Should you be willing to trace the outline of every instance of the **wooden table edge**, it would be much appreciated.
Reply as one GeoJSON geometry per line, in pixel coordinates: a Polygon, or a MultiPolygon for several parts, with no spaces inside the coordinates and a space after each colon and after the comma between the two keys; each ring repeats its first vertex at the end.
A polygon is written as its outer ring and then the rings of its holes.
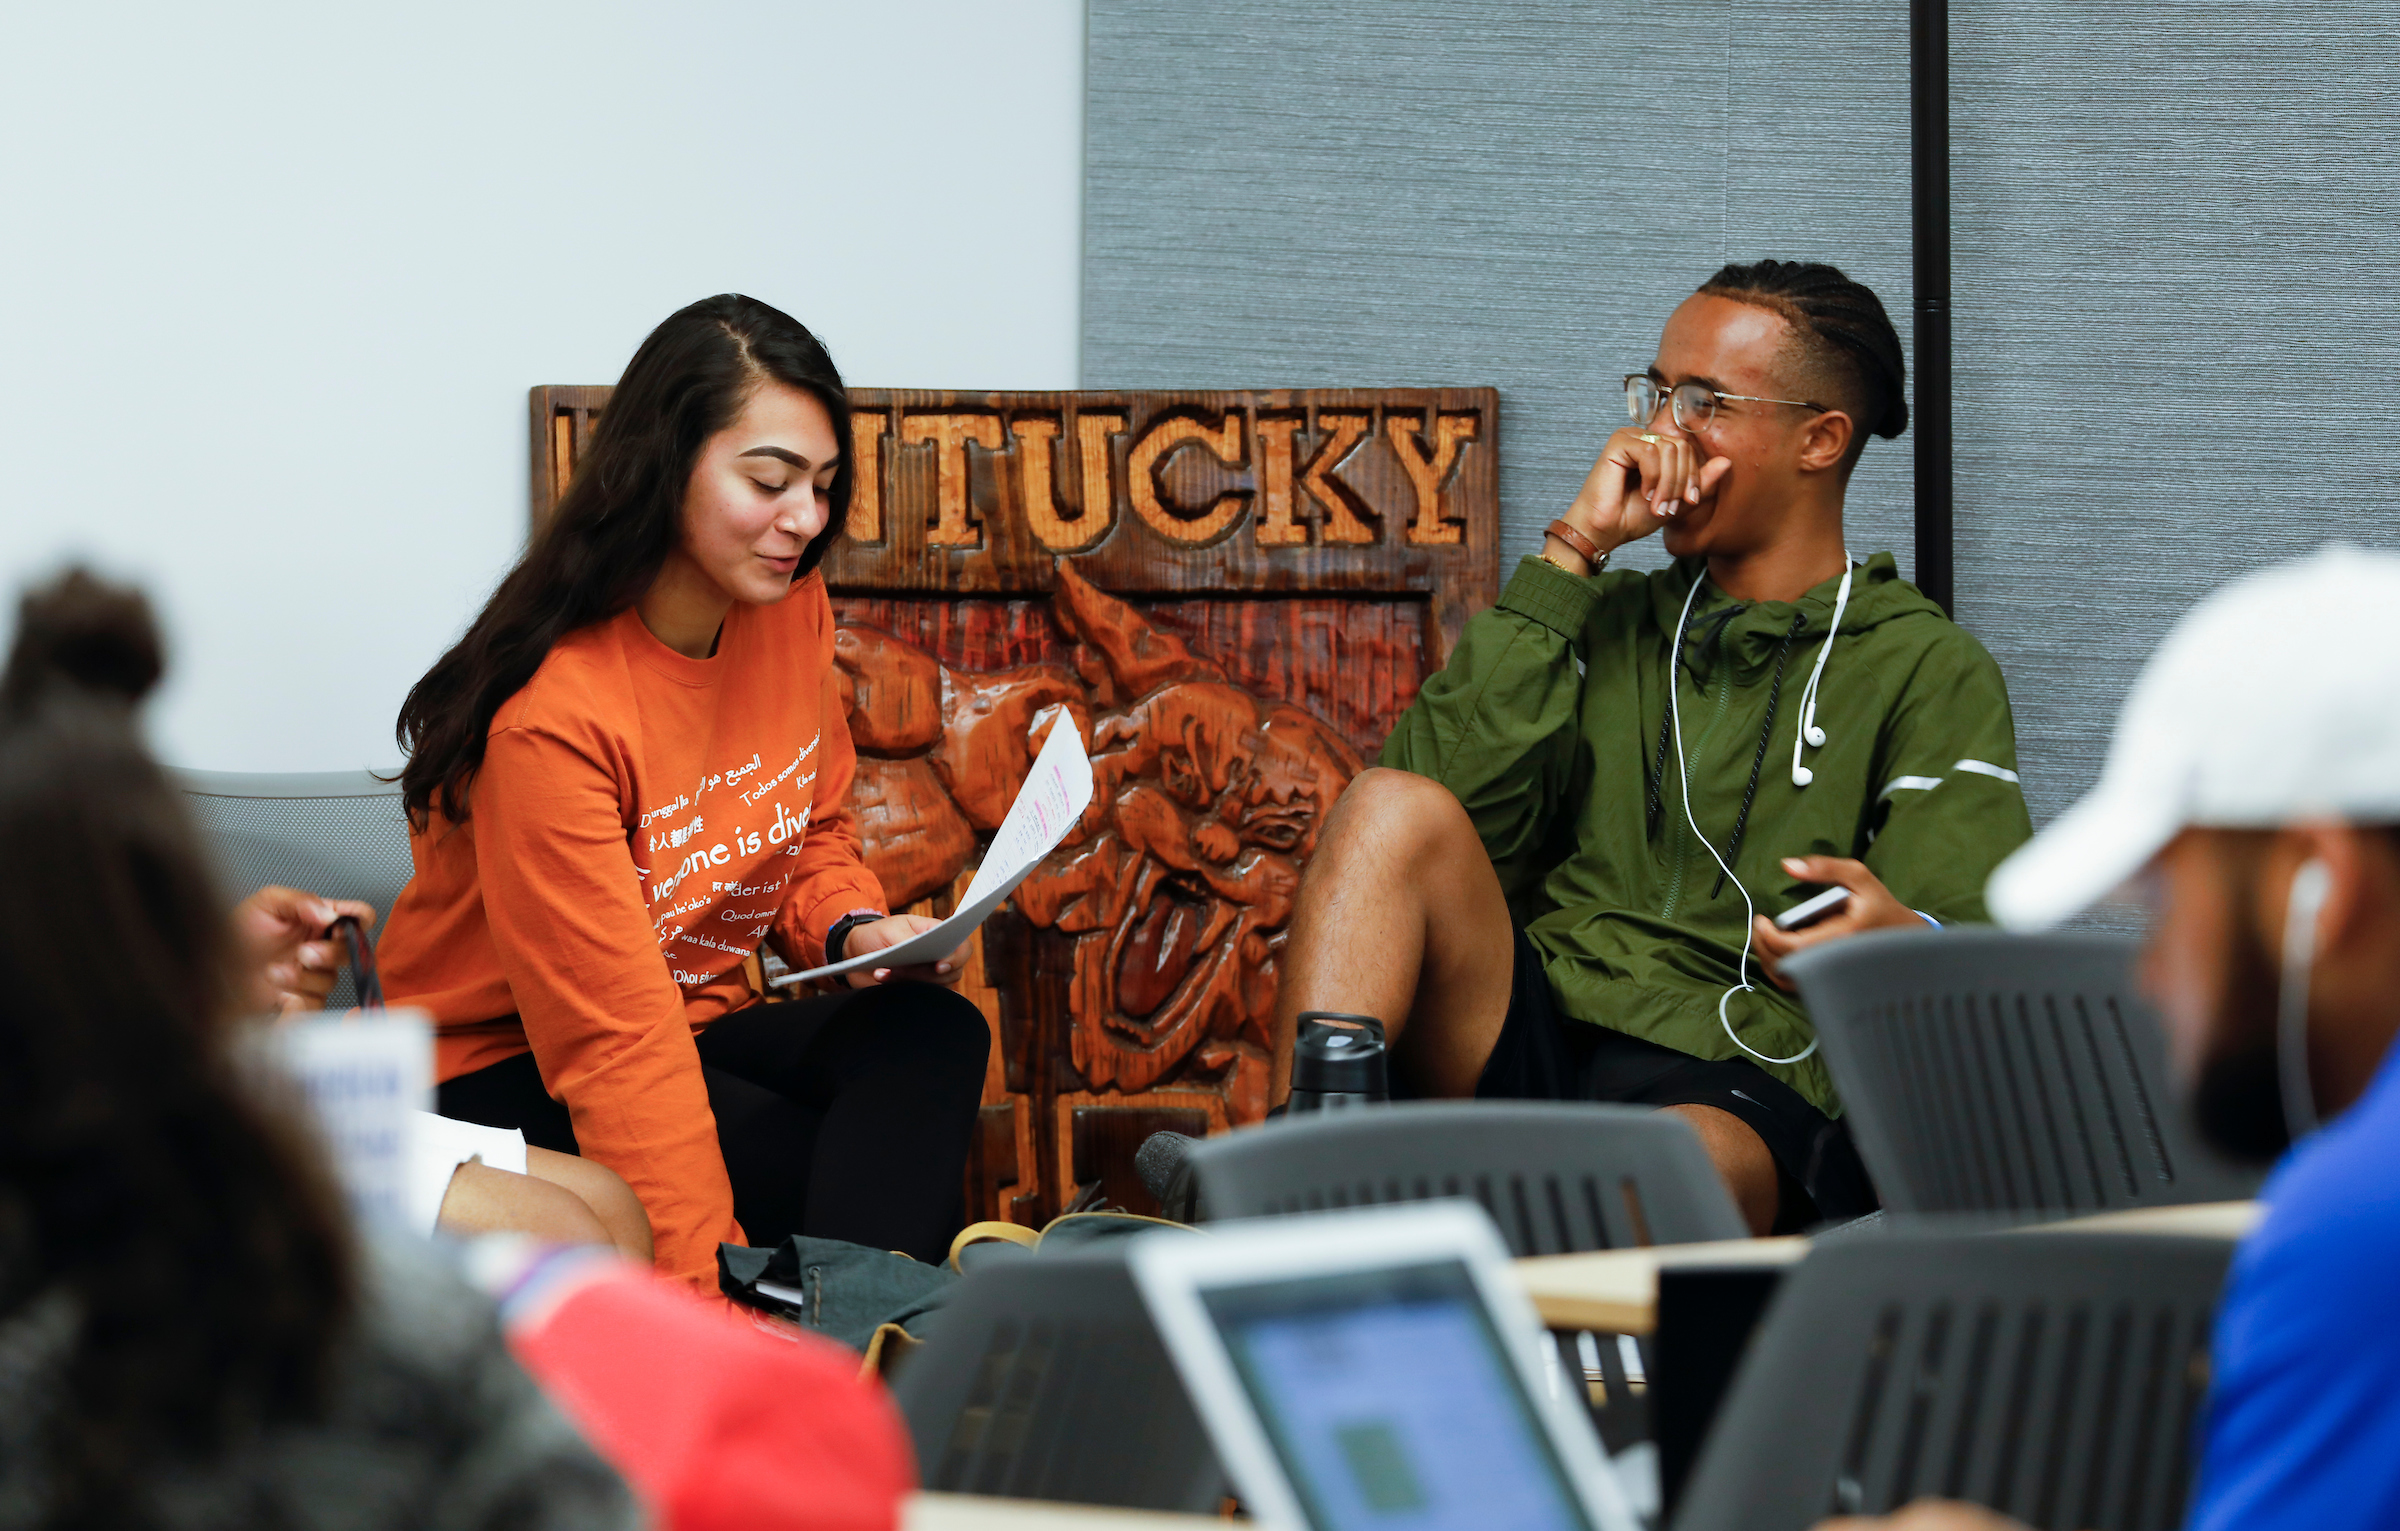
{"type": "Polygon", "coordinates": [[[927,1491],[918,1491],[902,1501],[899,1531],[1028,1531],[1037,1527],[1060,1527],[1067,1531],[1160,1531],[1226,1524],[1219,1517],[927,1491]]]}
{"type": "Polygon", "coordinates": [[[1544,1323],[1552,1327],[1647,1335],[1654,1325],[1658,1272],[1661,1268],[1691,1266],[1780,1266],[1797,1262],[1809,1252],[1809,1240],[1798,1235],[1523,1258],[1511,1263],[1516,1276],[1544,1323]]]}

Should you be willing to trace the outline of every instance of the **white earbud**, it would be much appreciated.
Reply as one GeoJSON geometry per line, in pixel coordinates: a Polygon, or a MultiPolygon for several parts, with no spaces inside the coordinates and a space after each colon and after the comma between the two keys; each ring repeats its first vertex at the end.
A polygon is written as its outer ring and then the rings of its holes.
{"type": "Polygon", "coordinates": [[[2310,1081],[2308,1053],[2308,999],[2320,917],[2330,889],[2330,871],[2322,859],[2313,858],[2297,870],[2289,894],[2282,957],[2277,1026],[2278,1078],[2288,1137],[2296,1143],[2320,1126],[2310,1081]]]}
{"type": "Polygon", "coordinates": [[[1795,786],[1805,788],[1813,782],[1813,772],[1801,763],[1802,748],[1823,748],[1827,741],[1826,731],[1815,721],[1815,709],[1827,663],[1851,593],[1855,567],[1845,549],[1845,567],[1830,624],[1815,665],[1802,693],[1793,752],[1792,781],[1795,786]]]}

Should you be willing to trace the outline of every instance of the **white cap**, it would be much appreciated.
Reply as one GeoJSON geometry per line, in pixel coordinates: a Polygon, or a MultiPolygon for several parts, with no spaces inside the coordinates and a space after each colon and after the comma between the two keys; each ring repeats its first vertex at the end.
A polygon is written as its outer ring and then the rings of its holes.
{"type": "Polygon", "coordinates": [[[2400,594],[2400,556],[2337,545],[2225,585],[2195,606],[2173,627],[2135,681],[2121,713],[2103,774],[2095,789],[1999,866],[1987,886],[1987,906],[2000,924],[2025,931],[2048,928],[2105,896],[2137,873],[2185,826],[2269,828],[2318,817],[2365,823],[2400,823],[2400,594]]]}

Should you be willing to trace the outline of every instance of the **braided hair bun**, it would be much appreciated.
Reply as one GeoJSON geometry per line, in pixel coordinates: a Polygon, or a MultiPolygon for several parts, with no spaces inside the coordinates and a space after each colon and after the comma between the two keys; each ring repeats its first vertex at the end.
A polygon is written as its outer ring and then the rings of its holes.
{"type": "Polygon", "coordinates": [[[20,712],[55,694],[79,694],[128,706],[140,701],[154,688],[163,671],[163,644],[148,600],[136,590],[105,582],[79,566],[28,592],[21,598],[17,635],[0,678],[0,706],[20,712]]]}

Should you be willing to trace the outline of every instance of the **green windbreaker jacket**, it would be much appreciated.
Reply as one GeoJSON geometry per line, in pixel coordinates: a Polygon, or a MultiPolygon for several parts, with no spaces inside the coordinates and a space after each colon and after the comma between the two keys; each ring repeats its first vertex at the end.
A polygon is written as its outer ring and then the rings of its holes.
{"type": "MultiPolygon", "coordinates": [[[[1471,618],[1448,665],[1428,681],[1385,745],[1381,763],[1441,780],[1468,810],[1566,1014],[1713,1060],[1744,1055],[1719,1019],[1718,997],[1736,981],[1748,912],[1688,822],[1669,710],[1667,649],[1700,562],[1581,578],[1527,557],[1494,607],[1471,618]]],[[[1838,577],[1793,602],[1735,603],[1708,585],[1691,604],[1677,686],[1690,815],[1763,914],[1782,912],[1805,893],[1779,866],[1781,857],[1814,854],[1861,858],[1905,904],[1944,923],[1984,921],[1984,881],[2031,830],[2017,775],[2012,716],[1999,668],[1978,642],[1899,575],[1888,552],[1860,566],[1820,687],[1815,715],[1827,743],[1802,752],[1813,782],[1795,786],[1792,753],[1805,686],[1834,614],[1838,577]]],[[[1733,994],[1724,1015],[1754,1053],[1790,1059],[1814,1038],[1801,1004],[1762,976],[1751,958],[1752,992],[1733,994]]],[[[1820,1055],[1770,1070],[1832,1116],[1841,1106],[1820,1055]]]]}

